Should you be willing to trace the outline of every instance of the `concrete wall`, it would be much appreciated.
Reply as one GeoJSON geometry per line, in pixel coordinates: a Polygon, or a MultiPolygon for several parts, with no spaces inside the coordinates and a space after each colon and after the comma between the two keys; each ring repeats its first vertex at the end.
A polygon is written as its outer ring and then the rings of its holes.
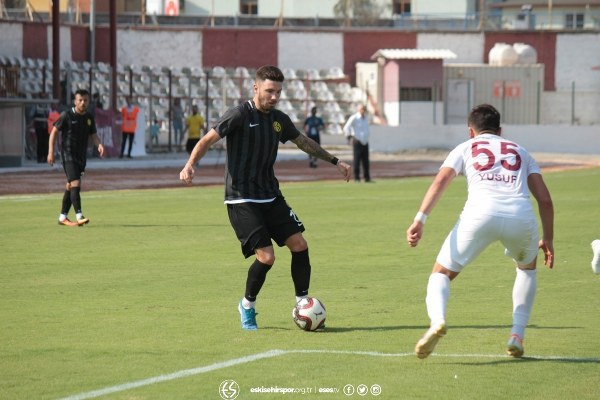
{"type": "MultiPolygon", "coordinates": [[[[458,54],[457,60],[447,60],[447,64],[455,62],[479,63],[488,61],[489,50],[498,42],[514,43],[520,42],[532,45],[538,53],[538,62],[544,63],[544,87],[541,118],[543,124],[571,123],[572,85],[575,81],[575,123],[600,125],[600,71],[591,69],[600,65],[600,33],[524,32],[490,32],[478,33],[410,32],[387,29],[341,29],[337,30],[312,28],[305,31],[266,28],[154,27],[120,27],[117,31],[117,58],[119,63],[162,66],[232,67],[243,66],[255,68],[268,63],[291,68],[315,68],[342,67],[355,86],[356,62],[370,62],[373,54],[381,48],[446,48],[458,54]]],[[[25,57],[46,59],[52,56],[51,25],[37,22],[17,23],[2,21],[0,25],[0,56],[25,57]]],[[[86,61],[89,31],[80,26],[62,25],[61,30],[61,60],[86,61]]],[[[95,61],[108,62],[110,57],[108,25],[97,26],[95,61]]]]}
{"type": "Polygon", "coordinates": [[[447,60],[444,61],[445,64],[452,63],[483,63],[485,58],[484,55],[484,33],[420,33],[417,37],[417,49],[450,49],[457,55],[457,59],[447,60]]]}
{"type": "MultiPolygon", "coordinates": [[[[542,125],[504,125],[503,130],[503,136],[520,144],[531,152],[589,154],[596,155],[600,154],[600,130],[594,126],[542,125]]],[[[418,124],[395,127],[372,126],[372,137],[370,143],[370,150],[377,152],[396,152],[404,150],[424,149],[425,148],[450,150],[460,143],[469,139],[466,121],[464,125],[442,125],[418,124]]]]}
{"type": "Polygon", "coordinates": [[[343,43],[343,35],[339,33],[309,32],[281,32],[278,36],[278,65],[282,68],[319,69],[335,67],[340,67],[344,64],[343,43]]]}

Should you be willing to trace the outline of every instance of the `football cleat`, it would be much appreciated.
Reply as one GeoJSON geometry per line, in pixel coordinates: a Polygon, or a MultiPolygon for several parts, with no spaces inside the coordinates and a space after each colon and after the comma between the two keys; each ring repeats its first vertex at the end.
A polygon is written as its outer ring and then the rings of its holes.
{"type": "Polygon", "coordinates": [[[89,218],[82,216],[82,217],[77,219],[77,224],[80,226],[87,224],[90,222],[89,218]]]}
{"type": "Polygon", "coordinates": [[[593,259],[591,263],[592,269],[595,274],[600,274],[600,239],[595,239],[591,244],[594,256],[593,255],[593,259]]]}
{"type": "Polygon", "coordinates": [[[247,309],[242,306],[242,301],[239,302],[238,309],[241,316],[241,323],[242,329],[249,330],[256,330],[258,329],[256,321],[256,312],[254,308],[247,309]]]}
{"type": "Polygon", "coordinates": [[[519,335],[515,334],[512,334],[509,339],[507,343],[507,347],[506,351],[508,355],[518,358],[523,356],[524,352],[523,342],[519,335]]]}
{"type": "Polygon", "coordinates": [[[432,325],[427,331],[424,335],[417,343],[415,347],[415,353],[419,359],[423,359],[429,356],[433,351],[438,342],[447,332],[447,328],[445,322],[441,322],[432,325]]]}
{"type": "Polygon", "coordinates": [[[58,222],[59,225],[68,226],[75,227],[73,226],[78,226],[80,225],[76,222],[71,221],[67,218],[61,221],[60,219],[58,222]]]}

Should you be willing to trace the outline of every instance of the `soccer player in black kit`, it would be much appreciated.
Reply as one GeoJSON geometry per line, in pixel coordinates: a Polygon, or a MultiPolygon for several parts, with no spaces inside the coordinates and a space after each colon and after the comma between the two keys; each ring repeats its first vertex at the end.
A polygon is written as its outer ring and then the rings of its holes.
{"type": "Polygon", "coordinates": [[[91,138],[93,143],[98,147],[98,152],[101,158],[104,154],[104,147],[98,139],[94,117],[87,110],[89,103],[89,94],[87,90],[79,89],[75,94],[74,107],[62,113],[52,129],[49,140],[49,148],[47,160],[49,165],[54,165],[54,149],[57,133],[61,133],[62,146],[60,150],[64,169],[67,179],[67,183],[63,197],[61,213],[60,212],[58,223],[65,226],[80,226],[89,223],[89,219],[83,216],[80,197],[81,179],[84,173],[87,159],[88,139],[91,138]],[[77,220],[73,221],[68,219],[68,213],[72,205],[75,210],[77,220]]]}
{"type": "Polygon", "coordinates": [[[180,179],[190,185],[194,176],[193,166],[204,156],[210,147],[222,138],[226,138],[227,157],[225,175],[225,202],[231,224],[241,244],[242,252],[246,258],[254,255],[255,259],[248,271],[245,293],[238,306],[242,328],[248,330],[257,330],[255,306],[256,299],[275,260],[272,238],[281,247],[285,245],[291,252],[291,274],[295,289],[296,301],[308,296],[311,270],[307,243],[302,234],[305,229],[302,223],[284,199],[273,169],[278,150],[278,144],[291,141],[305,153],[335,165],[346,181],[350,179],[351,169],[349,165],[330,154],[317,143],[300,132],[294,125],[288,115],[275,108],[281,94],[284,77],[280,69],[274,66],[263,66],[257,70],[253,87],[254,95],[252,99],[228,110],[194,148],[186,164],[180,173],[180,179]]]}

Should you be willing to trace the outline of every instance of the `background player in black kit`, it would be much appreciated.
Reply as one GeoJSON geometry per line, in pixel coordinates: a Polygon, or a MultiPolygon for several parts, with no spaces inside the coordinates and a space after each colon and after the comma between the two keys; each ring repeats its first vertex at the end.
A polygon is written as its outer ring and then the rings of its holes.
{"type": "Polygon", "coordinates": [[[49,138],[48,164],[53,165],[54,161],[56,135],[61,132],[62,149],[60,149],[63,166],[67,179],[66,187],[63,198],[61,212],[58,223],[67,226],[79,226],[89,223],[89,219],[83,216],[80,196],[81,178],[84,173],[87,159],[88,140],[91,136],[92,141],[98,148],[98,152],[101,158],[104,154],[104,147],[101,143],[96,133],[96,127],[94,118],[87,110],[89,103],[89,94],[87,90],[79,89],[75,94],[74,107],[62,113],[54,125],[49,138]],[[76,214],[76,221],[70,221],[67,216],[72,204],[76,214]]]}
{"type": "Polygon", "coordinates": [[[215,125],[196,145],[180,174],[180,179],[190,185],[194,176],[193,166],[203,157],[211,146],[222,138],[226,138],[227,157],[225,179],[225,199],[231,224],[241,244],[243,254],[247,258],[255,254],[255,259],[248,271],[245,293],[238,306],[243,330],[257,330],[255,306],[257,296],[275,259],[271,238],[280,246],[287,246],[291,252],[291,274],[295,289],[296,301],[308,296],[311,269],[307,243],[302,234],[304,226],[286,202],[280,190],[273,168],[277,154],[279,142],[284,143],[289,140],[306,153],[335,165],[346,181],[350,179],[351,169],[349,165],[330,154],[317,143],[301,133],[293,124],[288,115],[275,108],[281,94],[284,75],[276,66],[263,66],[256,71],[253,99],[228,110],[215,125]]]}

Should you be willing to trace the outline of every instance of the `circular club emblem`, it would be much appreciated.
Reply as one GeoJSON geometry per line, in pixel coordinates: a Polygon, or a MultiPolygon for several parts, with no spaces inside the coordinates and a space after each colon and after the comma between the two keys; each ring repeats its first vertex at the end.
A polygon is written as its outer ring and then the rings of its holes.
{"type": "Polygon", "coordinates": [[[239,384],[233,380],[225,380],[220,384],[219,389],[219,394],[222,399],[228,400],[232,400],[237,398],[240,392],[239,384]]]}
{"type": "Polygon", "coordinates": [[[273,129],[274,129],[276,133],[280,133],[282,129],[282,127],[280,123],[276,121],[274,121],[273,124],[273,129]]]}
{"type": "Polygon", "coordinates": [[[92,122],[91,123],[91,119],[87,119],[87,125],[90,126],[91,126],[92,122]]]}

